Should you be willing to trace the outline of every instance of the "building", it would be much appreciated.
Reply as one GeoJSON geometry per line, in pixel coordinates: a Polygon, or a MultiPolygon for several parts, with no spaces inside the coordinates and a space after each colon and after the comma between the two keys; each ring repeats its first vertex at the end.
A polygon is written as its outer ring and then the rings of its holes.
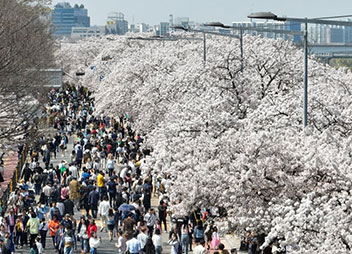
{"type": "Polygon", "coordinates": [[[72,27],[90,27],[90,19],[87,9],[85,9],[83,5],[76,5],[72,8],[70,4],[66,2],[62,3],[58,3],[54,8],[53,15],[53,20],[54,30],[53,35],[57,37],[70,37],[72,29],[72,27]]]}
{"type": "MultiPolygon", "coordinates": [[[[301,31],[301,24],[297,23],[287,22],[269,21],[265,21],[263,22],[233,22],[232,25],[238,27],[243,27],[243,33],[255,36],[260,36],[266,38],[272,38],[276,39],[279,38],[295,42],[296,43],[300,43],[301,39],[300,35],[294,35],[282,33],[275,33],[274,30],[301,31]],[[263,32],[259,31],[262,29],[268,30],[272,30],[274,31],[267,31],[263,32]],[[255,28],[255,30],[246,30],[246,28],[255,28]]],[[[234,30],[234,34],[239,34],[240,32],[236,30],[234,30]]]]}
{"type": "Polygon", "coordinates": [[[71,38],[75,40],[91,37],[98,37],[98,38],[104,35],[105,35],[105,27],[103,26],[93,26],[91,27],[72,27],[71,38]]]}
{"type": "Polygon", "coordinates": [[[128,31],[128,20],[127,22],[124,18],[124,14],[123,13],[115,12],[111,12],[113,13],[109,13],[106,26],[106,33],[109,34],[114,34],[123,35],[127,33],[128,31]]]}
{"type": "Polygon", "coordinates": [[[134,24],[130,24],[129,27],[129,32],[134,33],[136,33],[136,26],[134,24]]]}
{"type": "Polygon", "coordinates": [[[144,23],[139,23],[141,24],[137,24],[136,27],[136,32],[141,33],[147,32],[148,30],[148,25],[144,23]]]}
{"type": "Polygon", "coordinates": [[[178,26],[179,25],[184,27],[188,27],[189,25],[189,18],[187,17],[176,17],[174,21],[174,25],[178,26]]]}
{"type": "Polygon", "coordinates": [[[344,29],[341,27],[337,27],[338,26],[334,27],[328,27],[327,32],[327,43],[343,43],[345,42],[344,33],[344,29]]]}
{"type": "Polygon", "coordinates": [[[169,33],[170,24],[167,22],[161,22],[160,25],[159,30],[157,34],[157,35],[161,36],[168,35],[169,33]]]}
{"type": "Polygon", "coordinates": [[[173,20],[173,16],[171,13],[169,16],[169,20],[170,26],[173,26],[174,24],[173,20]]]}
{"type": "MultiPolygon", "coordinates": [[[[290,31],[294,31],[298,32],[301,31],[301,24],[297,22],[287,21],[286,20],[285,25],[287,26],[284,28],[290,31]]],[[[302,37],[299,35],[286,35],[285,38],[287,40],[293,40],[293,42],[297,44],[302,42],[302,37]]]]}
{"type": "Polygon", "coordinates": [[[326,44],[327,42],[328,34],[328,27],[327,25],[317,24],[309,24],[308,27],[308,41],[312,44],[326,44]]]}

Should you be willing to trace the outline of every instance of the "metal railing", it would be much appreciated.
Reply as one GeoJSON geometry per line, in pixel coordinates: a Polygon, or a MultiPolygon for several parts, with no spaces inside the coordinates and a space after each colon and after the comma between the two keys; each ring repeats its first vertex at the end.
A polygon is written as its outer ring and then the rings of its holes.
{"type": "Polygon", "coordinates": [[[29,150],[27,145],[25,145],[23,149],[22,153],[18,161],[16,168],[10,181],[0,200],[0,205],[2,209],[3,213],[4,212],[7,210],[7,206],[8,200],[12,191],[14,191],[15,188],[21,176],[23,165],[25,164],[28,154],[28,150],[29,150]]]}

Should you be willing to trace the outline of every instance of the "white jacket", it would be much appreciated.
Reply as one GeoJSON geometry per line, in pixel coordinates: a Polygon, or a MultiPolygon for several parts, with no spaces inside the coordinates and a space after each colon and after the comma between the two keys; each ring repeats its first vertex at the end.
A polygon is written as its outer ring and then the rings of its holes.
{"type": "Polygon", "coordinates": [[[108,212],[110,208],[110,206],[109,201],[103,200],[105,201],[102,201],[99,205],[98,210],[98,214],[102,215],[103,216],[108,216],[108,212]]]}

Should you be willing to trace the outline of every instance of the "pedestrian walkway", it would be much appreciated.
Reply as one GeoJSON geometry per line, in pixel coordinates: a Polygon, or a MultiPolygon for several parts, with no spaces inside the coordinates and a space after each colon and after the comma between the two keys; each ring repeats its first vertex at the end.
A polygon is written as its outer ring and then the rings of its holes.
{"type": "MultiPolygon", "coordinates": [[[[99,246],[99,253],[106,254],[116,254],[117,252],[115,245],[117,242],[116,236],[111,243],[108,239],[108,234],[105,230],[101,233],[100,230],[101,220],[97,218],[96,223],[98,227],[98,234],[102,239],[102,243],[100,248],[99,246]]],[[[70,155],[73,149],[73,140],[76,140],[73,135],[69,140],[68,147],[65,158],[58,153],[56,157],[51,160],[54,166],[58,165],[62,160],[69,161],[70,159],[69,155],[70,155]]],[[[168,233],[163,231],[162,236],[164,249],[163,247],[163,253],[171,253],[171,248],[168,244],[168,233]]],[[[46,239],[47,247],[44,251],[45,254],[55,253],[55,250],[51,242],[51,239],[48,234],[46,239]]],[[[75,213],[74,218],[78,224],[81,215],[85,215],[84,209],[79,210],[81,211],[75,213]]],[[[25,254],[29,253],[29,248],[30,247],[26,246],[22,249],[16,249],[16,253],[25,254]]],[[[157,209],[158,199],[157,197],[152,197],[152,207],[157,209]]],[[[170,228],[170,224],[168,219],[168,228],[170,228]]],[[[75,252],[80,254],[80,251],[75,252]]],[[[37,195],[37,202],[39,198],[37,195]]],[[[80,242],[77,243],[80,244],[80,242]]]]}

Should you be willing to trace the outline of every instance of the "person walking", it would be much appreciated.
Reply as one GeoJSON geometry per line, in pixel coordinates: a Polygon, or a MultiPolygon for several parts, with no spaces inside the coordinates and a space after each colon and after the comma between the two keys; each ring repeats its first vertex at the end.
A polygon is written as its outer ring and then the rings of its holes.
{"type": "Polygon", "coordinates": [[[140,241],[142,250],[145,251],[144,247],[145,247],[148,237],[149,238],[147,234],[146,233],[147,229],[144,225],[142,228],[141,226],[140,232],[137,237],[137,241],[138,240],[140,241]]]}
{"type": "Polygon", "coordinates": [[[88,237],[89,239],[94,231],[96,234],[97,230],[97,227],[95,223],[95,220],[92,218],[91,217],[87,230],[88,237]]]}
{"type": "Polygon", "coordinates": [[[89,224],[87,220],[86,221],[84,216],[81,216],[80,221],[78,225],[77,232],[78,232],[77,236],[79,237],[81,244],[81,253],[84,254],[88,252],[88,224],[89,224]]]}
{"type": "Polygon", "coordinates": [[[147,213],[144,217],[144,220],[146,224],[148,229],[148,233],[149,237],[152,237],[153,233],[154,225],[155,225],[156,217],[155,212],[153,208],[150,208],[147,213]]]}
{"type": "Polygon", "coordinates": [[[129,252],[131,254],[141,254],[142,250],[140,241],[138,240],[137,239],[138,233],[137,231],[133,233],[133,235],[132,239],[128,240],[126,244],[127,245],[126,252],[129,252]]]}
{"type": "Polygon", "coordinates": [[[114,178],[112,177],[109,178],[111,179],[107,182],[108,194],[109,198],[110,206],[113,207],[114,202],[116,199],[116,183],[114,178]]]}
{"type": "Polygon", "coordinates": [[[103,201],[99,203],[98,213],[101,219],[101,228],[100,232],[102,232],[104,228],[106,232],[107,230],[107,218],[109,214],[109,209],[111,209],[110,204],[107,197],[104,197],[103,201]]]}
{"type": "Polygon", "coordinates": [[[65,231],[62,238],[63,244],[60,244],[64,246],[64,254],[73,254],[74,252],[74,239],[72,229],[69,227],[65,227],[65,231]]]}
{"type": "MultiPolygon", "coordinates": [[[[180,253],[179,249],[183,248],[181,247],[181,243],[179,242],[178,237],[176,233],[172,233],[171,238],[168,243],[168,244],[172,246],[171,248],[171,252],[169,253],[174,254],[180,254],[180,253]]],[[[182,254],[182,250],[181,249],[181,254],[182,254]]]]}
{"type": "Polygon", "coordinates": [[[118,241],[115,245],[115,246],[117,249],[117,254],[124,254],[126,250],[127,246],[126,247],[127,236],[128,236],[127,234],[123,234],[122,230],[118,230],[117,237],[118,235],[118,241]]]}
{"type": "Polygon", "coordinates": [[[113,233],[115,226],[115,222],[114,213],[112,208],[109,208],[107,218],[107,224],[109,239],[111,242],[113,239],[113,233]]]}
{"type": "Polygon", "coordinates": [[[48,224],[45,220],[45,218],[42,218],[41,222],[39,226],[40,240],[40,241],[42,245],[42,246],[44,250],[46,246],[46,239],[48,228],[48,224]]]}
{"type": "Polygon", "coordinates": [[[96,188],[94,185],[93,188],[90,192],[89,194],[88,201],[91,211],[93,218],[96,219],[97,217],[98,208],[99,194],[96,190],[96,188]]]}
{"type": "Polygon", "coordinates": [[[77,211],[79,211],[80,206],[79,201],[80,203],[80,197],[79,188],[80,186],[77,180],[76,176],[73,176],[73,179],[70,181],[69,186],[69,199],[73,201],[75,208],[76,206],[77,211]]]}
{"type": "Polygon", "coordinates": [[[181,226],[181,241],[182,251],[184,254],[188,254],[189,240],[190,242],[189,236],[189,232],[190,230],[187,221],[181,226]]]}
{"type": "Polygon", "coordinates": [[[59,221],[57,215],[54,214],[52,217],[52,218],[49,222],[48,229],[49,227],[49,235],[51,236],[54,248],[55,246],[56,248],[56,244],[55,239],[57,231],[59,228],[59,221]]]}
{"type": "Polygon", "coordinates": [[[37,218],[35,213],[34,212],[31,214],[31,218],[28,220],[27,225],[26,225],[29,230],[30,236],[30,247],[34,247],[32,246],[35,245],[35,240],[38,235],[39,231],[39,227],[40,223],[39,219],[37,218]]]}
{"type": "Polygon", "coordinates": [[[167,215],[167,204],[162,200],[161,199],[158,207],[158,212],[160,223],[163,223],[164,225],[164,229],[166,233],[167,231],[167,225],[166,221],[167,215]]]}
{"type": "Polygon", "coordinates": [[[205,254],[206,252],[206,250],[204,246],[205,244],[205,240],[203,239],[196,239],[195,242],[196,246],[193,250],[193,254],[205,254]]]}
{"type": "Polygon", "coordinates": [[[91,254],[97,254],[98,252],[97,253],[97,249],[100,245],[102,241],[100,236],[98,240],[97,233],[93,231],[89,240],[89,242],[91,254]]]}
{"type": "Polygon", "coordinates": [[[155,247],[151,238],[148,238],[146,242],[146,244],[144,248],[144,250],[145,254],[155,254],[155,247]]]}
{"type": "Polygon", "coordinates": [[[152,240],[155,247],[155,253],[157,254],[161,254],[163,249],[163,243],[160,230],[156,228],[155,233],[152,237],[152,240]]]}
{"type": "Polygon", "coordinates": [[[113,173],[115,166],[115,162],[113,158],[113,154],[111,153],[109,153],[107,157],[106,168],[107,168],[109,177],[111,177],[113,173]]]}
{"type": "Polygon", "coordinates": [[[16,221],[16,224],[15,228],[16,232],[15,233],[15,245],[19,247],[17,248],[22,248],[24,243],[23,235],[24,229],[23,220],[22,222],[22,217],[18,217],[16,221]]]}

